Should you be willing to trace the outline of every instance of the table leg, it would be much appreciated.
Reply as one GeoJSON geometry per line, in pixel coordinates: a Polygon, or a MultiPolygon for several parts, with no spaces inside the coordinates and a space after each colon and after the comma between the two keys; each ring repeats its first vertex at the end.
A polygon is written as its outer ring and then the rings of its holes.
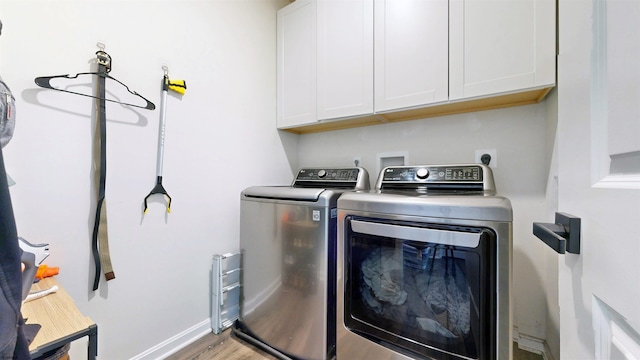
{"type": "Polygon", "coordinates": [[[98,330],[97,325],[92,325],[91,327],[90,325],[88,336],[89,340],[88,345],[88,359],[91,360],[95,360],[97,356],[97,349],[98,345],[97,340],[97,334],[98,330]]]}

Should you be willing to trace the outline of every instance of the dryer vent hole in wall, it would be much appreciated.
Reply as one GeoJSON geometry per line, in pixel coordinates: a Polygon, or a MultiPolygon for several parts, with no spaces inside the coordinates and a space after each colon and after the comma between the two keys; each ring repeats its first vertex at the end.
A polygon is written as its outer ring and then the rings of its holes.
{"type": "Polygon", "coordinates": [[[396,152],[391,152],[379,153],[376,155],[377,163],[376,162],[377,168],[376,170],[378,174],[383,169],[390,166],[403,166],[409,163],[408,155],[408,151],[398,151],[396,152]]]}

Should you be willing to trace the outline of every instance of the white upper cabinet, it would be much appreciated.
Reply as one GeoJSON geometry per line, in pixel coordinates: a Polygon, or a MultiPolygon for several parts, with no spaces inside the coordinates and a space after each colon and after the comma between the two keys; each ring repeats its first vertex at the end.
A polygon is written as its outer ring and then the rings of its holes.
{"type": "Polygon", "coordinates": [[[448,97],[448,0],[375,0],[374,14],[375,51],[375,111],[380,112],[447,101],[448,97]]]}
{"type": "Polygon", "coordinates": [[[373,0],[318,0],[318,6],[317,43],[318,47],[317,70],[317,116],[319,120],[354,116],[373,113],[373,0]]]}
{"type": "Polygon", "coordinates": [[[450,35],[449,52],[450,62],[449,99],[454,100],[553,86],[555,82],[556,29],[555,24],[556,0],[450,0],[450,35]]]}
{"type": "Polygon", "coordinates": [[[316,41],[316,5],[314,1],[306,0],[299,0],[278,11],[277,18],[277,124],[280,129],[316,121],[316,56],[317,52],[316,41]]]}
{"type": "Polygon", "coordinates": [[[373,113],[373,0],[298,0],[278,12],[277,35],[277,122],[280,129],[310,124],[322,120],[358,116],[373,113]]]}
{"type": "Polygon", "coordinates": [[[534,103],[541,101],[556,83],[556,0],[297,0],[278,11],[277,36],[277,127],[299,133],[328,130],[406,120],[534,103]]]}

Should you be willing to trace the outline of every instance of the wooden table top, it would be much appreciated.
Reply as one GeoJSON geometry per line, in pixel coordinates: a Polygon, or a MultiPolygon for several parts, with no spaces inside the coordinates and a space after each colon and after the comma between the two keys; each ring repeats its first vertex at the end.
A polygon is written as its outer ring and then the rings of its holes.
{"type": "Polygon", "coordinates": [[[25,319],[27,324],[39,324],[42,326],[28,349],[32,352],[51,343],[84,330],[95,324],[90,318],[83,315],[76,307],[73,300],[57,281],[54,277],[48,277],[32,285],[31,292],[49,289],[53,286],[57,285],[59,289],[54,293],[45,296],[22,304],[22,314],[25,319]]]}

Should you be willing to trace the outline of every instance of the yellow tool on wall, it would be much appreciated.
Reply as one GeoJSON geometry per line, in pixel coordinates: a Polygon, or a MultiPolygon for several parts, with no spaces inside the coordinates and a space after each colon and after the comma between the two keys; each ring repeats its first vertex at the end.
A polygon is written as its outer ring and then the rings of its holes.
{"type": "Polygon", "coordinates": [[[186,90],[186,82],[183,80],[167,80],[168,82],[168,89],[178,93],[182,95],[184,95],[186,90]]]}
{"type": "Polygon", "coordinates": [[[144,215],[148,210],[148,206],[147,201],[149,197],[155,194],[160,194],[165,196],[167,200],[167,212],[170,213],[171,198],[163,187],[162,182],[163,155],[164,149],[166,114],[166,101],[168,90],[173,91],[181,95],[184,95],[186,90],[186,82],[183,80],[170,80],[168,76],[168,68],[163,65],[164,74],[162,84],[162,95],[160,111],[160,117],[159,136],[157,158],[156,184],[149,194],[144,198],[144,215]]]}

